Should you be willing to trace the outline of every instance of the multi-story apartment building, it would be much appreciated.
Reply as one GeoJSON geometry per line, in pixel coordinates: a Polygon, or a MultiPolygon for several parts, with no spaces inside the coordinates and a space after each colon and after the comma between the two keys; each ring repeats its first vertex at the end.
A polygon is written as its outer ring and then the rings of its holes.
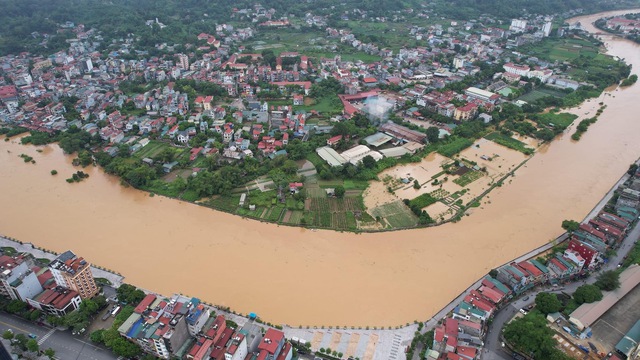
{"type": "Polygon", "coordinates": [[[86,299],[91,298],[98,294],[99,290],[95,283],[90,264],[81,257],[77,257],[73,252],[67,251],[56,258],[49,266],[52,274],[55,280],[58,285],[75,291],[79,293],[82,299],[86,299]]]}

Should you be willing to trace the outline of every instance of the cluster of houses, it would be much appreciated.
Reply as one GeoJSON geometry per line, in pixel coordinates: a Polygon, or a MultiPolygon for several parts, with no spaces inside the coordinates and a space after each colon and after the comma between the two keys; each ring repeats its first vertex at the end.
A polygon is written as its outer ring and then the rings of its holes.
{"type": "Polygon", "coordinates": [[[215,315],[210,307],[196,298],[188,298],[178,295],[168,298],[149,293],[135,308],[133,313],[118,329],[119,333],[127,339],[139,345],[144,351],[161,359],[216,360],[290,360],[293,354],[292,345],[286,340],[282,331],[272,328],[265,329],[255,322],[255,318],[250,319],[240,328],[235,323],[227,321],[223,315],[215,315]]]}
{"type": "Polygon", "coordinates": [[[614,17],[606,20],[606,28],[612,30],[621,32],[625,34],[637,33],[640,32],[640,19],[630,19],[623,17],[614,17]]]}
{"type": "Polygon", "coordinates": [[[0,255],[0,294],[10,299],[24,302],[48,315],[60,317],[78,309],[82,300],[91,298],[97,295],[99,290],[95,283],[90,264],[81,257],[77,257],[72,251],[67,251],[59,256],[50,263],[48,267],[40,267],[33,264],[32,258],[22,254],[16,256],[0,255]]]}

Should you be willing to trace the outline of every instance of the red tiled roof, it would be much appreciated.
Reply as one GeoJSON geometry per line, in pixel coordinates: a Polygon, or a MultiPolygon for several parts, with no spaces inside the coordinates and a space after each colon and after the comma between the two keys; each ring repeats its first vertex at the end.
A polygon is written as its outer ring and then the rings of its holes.
{"type": "Polygon", "coordinates": [[[258,346],[258,349],[267,351],[270,354],[274,355],[279,343],[284,337],[284,332],[271,328],[269,328],[266,333],[264,337],[258,346]]]}
{"type": "Polygon", "coordinates": [[[138,304],[134,310],[135,313],[140,314],[144,312],[156,299],[156,295],[152,294],[147,294],[143,300],[138,304]]]}

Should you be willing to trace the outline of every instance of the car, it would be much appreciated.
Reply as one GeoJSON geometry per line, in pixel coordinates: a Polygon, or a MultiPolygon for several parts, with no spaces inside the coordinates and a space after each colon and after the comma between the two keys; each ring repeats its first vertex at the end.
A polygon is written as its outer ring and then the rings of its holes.
{"type": "Polygon", "coordinates": [[[530,296],[527,296],[522,300],[527,301],[530,299],[530,296]]]}
{"type": "Polygon", "coordinates": [[[37,335],[30,333],[29,332],[28,337],[32,339],[36,339],[37,337],[37,335]]]}
{"type": "Polygon", "coordinates": [[[518,311],[521,311],[519,312],[525,315],[529,312],[527,309],[522,308],[518,311]]]}
{"type": "Polygon", "coordinates": [[[526,309],[529,310],[533,309],[534,305],[535,304],[531,304],[527,306],[526,309]]]}

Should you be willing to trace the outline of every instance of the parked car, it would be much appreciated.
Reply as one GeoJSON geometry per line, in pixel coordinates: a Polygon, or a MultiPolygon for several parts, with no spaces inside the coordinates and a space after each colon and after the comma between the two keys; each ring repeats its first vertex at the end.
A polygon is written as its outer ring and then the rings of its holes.
{"type": "Polygon", "coordinates": [[[525,315],[529,312],[527,309],[522,308],[518,311],[521,311],[519,312],[525,315]]]}
{"type": "Polygon", "coordinates": [[[37,335],[30,333],[29,332],[28,337],[32,339],[36,339],[37,337],[37,335]]]}
{"type": "Polygon", "coordinates": [[[527,301],[530,299],[530,296],[527,296],[522,300],[527,301]]]}

